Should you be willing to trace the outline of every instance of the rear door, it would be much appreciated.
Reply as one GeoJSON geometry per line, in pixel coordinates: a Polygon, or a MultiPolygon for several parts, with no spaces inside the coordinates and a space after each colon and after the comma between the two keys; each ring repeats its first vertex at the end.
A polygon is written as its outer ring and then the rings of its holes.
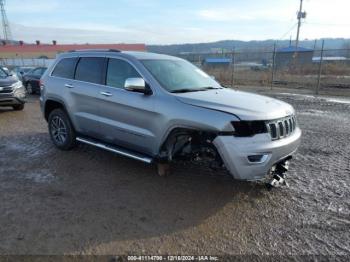
{"type": "Polygon", "coordinates": [[[71,102],[73,106],[74,118],[79,127],[80,132],[86,135],[98,138],[100,138],[99,111],[99,104],[98,96],[104,76],[105,65],[106,57],[80,57],[76,67],[74,81],[66,84],[66,88],[69,90],[71,102]]]}
{"type": "Polygon", "coordinates": [[[103,78],[105,65],[105,57],[73,57],[71,58],[64,58],[58,62],[51,75],[53,77],[50,83],[53,86],[58,98],[63,98],[69,115],[77,132],[94,137],[99,137],[98,104],[98,98],[99,90],[103,78]]]}
{"type": "Polygon", "coordinates": [[[156,112],[154,107],[155,95],[145,95],[141,93],[124,90],[125,79],[129,78],[142,77],[135,67],[125,60],[114,58],[109,58],[107,62],[106,76],[105,81],[106,85],[102,87],[99,95],[101,120],[101,131],[103,135],[103,139],[112,143],[147,154],[152,154],[151,149],[155,142],[155,133],[153,129],[156,125],[154,124],[156,112]]]}

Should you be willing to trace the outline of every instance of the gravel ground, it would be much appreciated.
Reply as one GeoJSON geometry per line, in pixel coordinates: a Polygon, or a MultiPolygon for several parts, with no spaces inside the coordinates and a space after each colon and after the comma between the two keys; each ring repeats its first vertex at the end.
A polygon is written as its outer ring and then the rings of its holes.
{"type": "Polygon", "coordinates": [[[228,177],[193,166],[174,166],[172,175],[165,178],[157,176],[154,167],[82,144],[70,152],[62,152],[54,148],[48,136],[46,123],[41,116],[37,97],[31,97],[23,112],[0,109],[0,254],[186,254],[199,255],[208,254],[223,255],[227,254],[286,255],[350,255],[350,101],[339,99],[317,98],[305,95],[271,94],[291,104],[297,109],[299,122],[303,132],[303,141],[289,172],[289,188],[281,188],[268,192],[260,183],[237,182],[228,177]]]}

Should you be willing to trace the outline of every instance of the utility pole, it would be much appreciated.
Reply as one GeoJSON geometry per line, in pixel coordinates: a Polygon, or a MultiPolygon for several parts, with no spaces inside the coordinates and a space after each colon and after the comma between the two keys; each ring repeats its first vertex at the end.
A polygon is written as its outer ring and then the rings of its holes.
{"type": "Polygon", "coordinates": [[[276,52],[276,43],[275,41],[274,45],[272,57],[272,61],[271,76],[271,91],[273,88],[274,80],[275,72],[275,68],[276,52]]]}
{"type": "Polygon", "coordinates": [[[231,55],[231,88],[234,88],[234,75],[235,71],[234,73],[235,59],[235,47],[233,47],[231,55]]]}
{"type": "Polygon", "coordinates": [[[0,8],[2,20],[3,34],[4,40],[7,41],[13,40],[10,28],[9,21],[8,21],[5,9],[5,0],[0,0],[0,8]]]}
{"type": "Polygon", "coordinates": [[[318,76],[316,90],[315,92],[317,96],[319,93],[320,85],[321,81],[322,67],[324,52],[324,39],[322,42],[322,46],[320,59],[319,64],[318,76]]]}
{"type": "Polygon", "coordinates": [[[299,43],[300,29],[302,21],[302,19],[305,19],[306,17],[306,12],[304,12],[302,11],[303,5],[303,0],[300,0],[300,6],[299,11],[297,15],[298,23],[297,33],[296,40],[296,49],[298,49],[299,43]]]}

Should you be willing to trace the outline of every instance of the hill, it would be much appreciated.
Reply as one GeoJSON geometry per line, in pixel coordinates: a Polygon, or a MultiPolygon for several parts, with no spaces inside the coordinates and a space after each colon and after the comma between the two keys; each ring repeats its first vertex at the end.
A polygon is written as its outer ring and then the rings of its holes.
{"type": "MultiPolygon", "coordinates": [[[[276,40],[250,41],[228,40],[221,41],[208,43],[183,44],[165,45],[148,45],[147,47],[148,51],[152,52],[169,54],[190,53],[207,53],[220,50],[227,51],[231,51],[233,48],[237,51],[262,51],[260,50],[272,51],[275,41],[278,47],[285,47],[290,45],[290,40],[281,40],[276,42],[276,40]]],[[[325,41],[325,49],[338,49],[346,47],[350,48],[350,39],[338,38],[337,39],[327,38],[325,41]]],[[[304,40],[300,42],[300,46],[308,48],[313,48],[320,49],[322,40],[316,40],[316,47],[315,44],[315,40],[304,40]]]]}

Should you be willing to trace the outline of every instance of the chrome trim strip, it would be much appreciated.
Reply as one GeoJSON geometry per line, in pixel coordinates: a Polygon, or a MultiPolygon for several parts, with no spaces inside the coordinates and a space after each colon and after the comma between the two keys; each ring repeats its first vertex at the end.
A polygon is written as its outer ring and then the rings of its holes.
{"type": "Polygon", "coordinates": [[[295,130],[296,128],[296,122],[295,117],[296,116],[293,115],[279,119],[270,121],[266,121],[266,124],[267,130],[270,135],[272,140],[276,140],[290,136],[295,130]],[[276,131],[275,137],[274,135],[274,131],[276,131]]]}
{"type": "Polygon", "coordinates": [[[121,155],[137,160],[144,162],[149,164],[152,163],[152,159],[148,157],[144,156],[143,157],[141,156],[135,155],[128,152],[123,151],[120,149],[116,149],[104,144],[100,143],[96,143],[87,139],[79,137],[77,137],[76,140],[83,143],[97,147],[114,153],[121,155]]]}

